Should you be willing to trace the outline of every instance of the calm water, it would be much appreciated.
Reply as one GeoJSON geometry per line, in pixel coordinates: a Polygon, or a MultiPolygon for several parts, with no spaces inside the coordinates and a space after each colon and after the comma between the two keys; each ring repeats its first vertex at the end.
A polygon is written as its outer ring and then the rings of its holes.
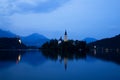
{"type": "Polygon", "coordinates": [[[119,62],[112,61],[94,57],[95,56],[81,55],[77,56],[73,55],[69,56],[62,56],[53,54],[51,55],[47,54],[43,54],[42,52],[36,50],[34,51],[11,51],[1,51],[0,54],[0,80],[120,80],[120,66],[119,62]]]}

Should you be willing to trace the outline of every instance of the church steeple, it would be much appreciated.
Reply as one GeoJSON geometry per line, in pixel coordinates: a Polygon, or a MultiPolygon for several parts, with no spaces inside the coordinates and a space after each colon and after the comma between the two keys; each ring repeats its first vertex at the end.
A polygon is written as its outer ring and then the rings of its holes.
{"type": "Polygon", "coordinates": [[[65,30],[64,38],[64,42],[68,41],[67,36],[67,31],[65,30]]]}
{"type": "Polygon", "coordinates": [[[63,35],[67,35],[67,31],[65,29],[65,34],[63,35]]]}

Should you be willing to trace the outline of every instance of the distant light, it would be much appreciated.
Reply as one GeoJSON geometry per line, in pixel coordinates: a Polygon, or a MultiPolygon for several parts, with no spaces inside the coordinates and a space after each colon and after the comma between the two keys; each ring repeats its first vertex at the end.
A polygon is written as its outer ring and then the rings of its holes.
{"type": "Polygon", "coordinates": [[[21,45],[21,43],[22,41],[20,39],[18,40],[21,45]]]}
{"type": "Polygon", "coordinates": [[[58,41],[58,45],[59,44],[63,41],[58,41]]]}
{"type": "Polygon", "coordinates": [[[97,48],[97,46],[94,46],[94,48],[97,48]]]}

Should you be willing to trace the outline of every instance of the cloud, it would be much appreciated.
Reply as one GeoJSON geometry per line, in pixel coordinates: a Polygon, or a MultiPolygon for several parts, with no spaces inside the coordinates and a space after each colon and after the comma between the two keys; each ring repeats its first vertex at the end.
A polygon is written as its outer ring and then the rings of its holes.
{"type": "Polygon", "coordinates": [[[0,29],[9,30],[9,29],[11,26],[11,21],[9,17],[7,16],[0,16],[0,29]]]}
{"type": "MultiPolygon", "coordinates": [[[[4,23],[3,26],[10,23],[10,22],[11,21],[11,27],[9,24],[9,30],[18,34],[26,35],[31,33],[36,32],[41,33],[52,38],[55,37],[55,33],[58,34],[60,33],[60,35],[58,35],[58,37],[63,34],[65,29],[67,29],[69,36],[76,36],[76,38],[79,38],[91,36],[98,38],[100,38],[114,35],[120,33],[120,22],[119,24],[120,18],[120,5],[119,7],[120,0],[97,0],[0,0],[0,16],[3,14],[6,18],[5,17],[3,21],[3,15],[1,19],[0,18],[1,23],[0,21],[1,24],[4,23]],[[7,19],[6,15],[11,15],[9,16],[11,20],[7,19]],[[19,14],[15,14],[16,13],[20,13],[19,14]],[[14,14],[14,15],[12,15],[10,14],[14,14]]],[[[5,28],[2,29],[6,29],[6,26],[5,28]]]]}
{"type": "Polygon", "coordinates": [[[51,0],[0,0],[0,15],[10,15],[16,13],[31,13],[29,12],[42,13],[51,12],[55,10],[61,6],[65,3],[71,0],[53,0],[55,1],[51,0]]]}

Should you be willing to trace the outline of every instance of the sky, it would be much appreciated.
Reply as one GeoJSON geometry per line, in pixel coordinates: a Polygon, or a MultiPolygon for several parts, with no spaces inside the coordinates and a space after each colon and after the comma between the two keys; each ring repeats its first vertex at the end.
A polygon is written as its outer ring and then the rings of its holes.
{"type": "Polygon", "coordinates": [[[68,34],[68,38],[73,39],[83,39],[87,37],[92,37],[98,39],[106,38],[107,37],[111,37],[120,34],[120,0],[0,0],[0,29],[7,30],[8,30],[18,35],[24,36],[29,35],[33,33],[38,33],[44,35],[49,38],[59,38],[59,37],[64,35],[65,30],[67,30],[68,34]]]}

